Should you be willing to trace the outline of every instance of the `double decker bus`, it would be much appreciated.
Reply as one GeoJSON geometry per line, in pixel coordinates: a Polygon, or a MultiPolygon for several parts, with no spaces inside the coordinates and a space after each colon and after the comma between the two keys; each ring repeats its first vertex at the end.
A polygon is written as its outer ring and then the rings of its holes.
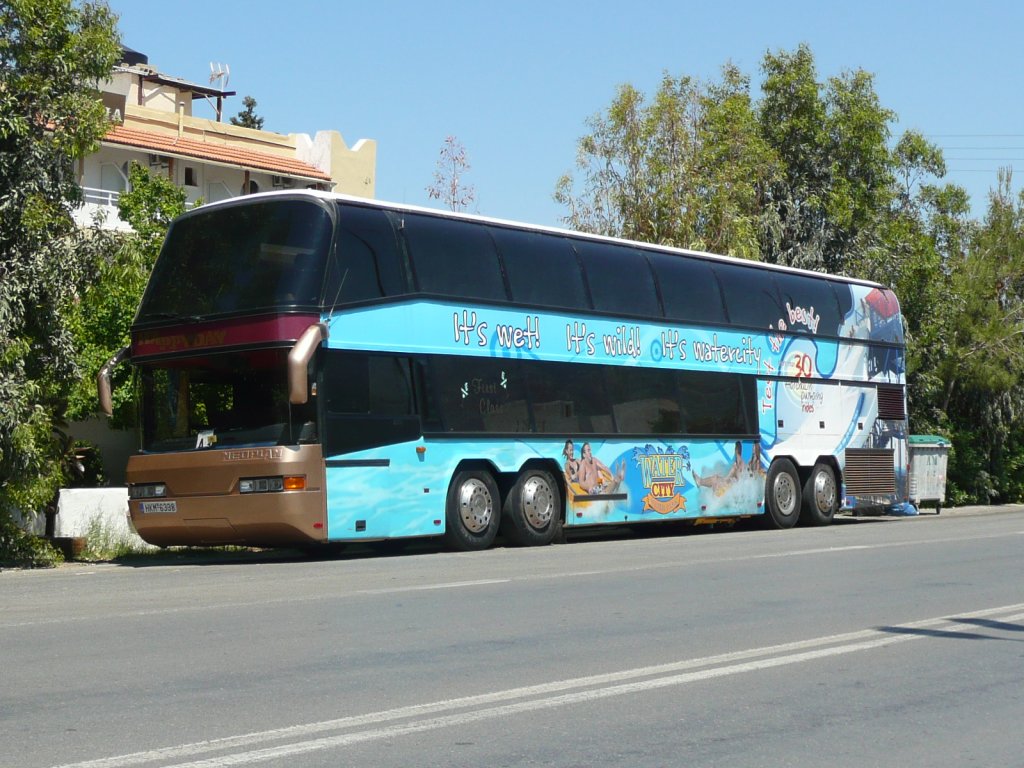
{"type": "MultiPolygon", "coordinates": [[[[129,361],[139,396],[141,447],[127,465],[131,519],[142,538],[156,545],[301,545],[442,536],[457,550],[487,549],[497,537],[519,545],[544,545],[573,527],[683,520],[703,522],[761,516],[770,527],[828,524],[839,509],[903,504],[908,494],[904,335],[896,297],[882,285],[672,248],[317,192],[256,194],[195,209],[173,222],[132,326],[130,347],[110,364],[129,361]]],[[[100,401],[109,410],[109,365],[100,375],[100,401]]]]}

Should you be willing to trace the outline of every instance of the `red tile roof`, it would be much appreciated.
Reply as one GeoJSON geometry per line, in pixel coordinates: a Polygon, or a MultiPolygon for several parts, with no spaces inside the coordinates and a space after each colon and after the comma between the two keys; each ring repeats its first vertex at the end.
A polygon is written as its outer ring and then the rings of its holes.
{"type": "Polygon", "coordinates": [[[104,142],[143,149],[153,153],[187,157],[268,172],[273,174],[291,176],[320,181],[330,181],[330,176],[314,166],[295,159],[247,149],[209,143],[190,138],[157,133],[116,125],[105,135],[104,142]]]}

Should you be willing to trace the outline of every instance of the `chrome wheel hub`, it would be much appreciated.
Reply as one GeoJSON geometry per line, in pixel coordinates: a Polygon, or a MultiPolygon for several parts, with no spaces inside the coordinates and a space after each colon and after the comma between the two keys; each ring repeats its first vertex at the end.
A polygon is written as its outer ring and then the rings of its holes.
{"type": "Polygon", "coordinates": [[[462,522],[466,529],[475,535],[486,531],[490,524],[494,513],[494,501],[486,485],[478,479],[469,479],[461,487],[459,493],[459,511],[462,522]]]}
{"type": "Polygon", "coordinates": [[[531,527],[540,530],[546,527],[552,519],[554,508],[554,496],[549,483],[539,476],[532,476],[522,486],[522,502],[524,517],[531,527]]]}
{"type": "Polygon", "coordinates": [[[821,472],[816,475],[814,482],[814,496],[815,502],[819,511],[826,513],[833,507],[836,496],[836,487],[835,482],[830,473],[825,472],[821,472]]]}
{"type": "Polygon", "coordinates": [[[787,516],[792,514],[796,510],[797,489],[792,477],[786,473],[781,473],[774,479],[773,490],[773,496],[777,508],[782,514],[787,516]]]}

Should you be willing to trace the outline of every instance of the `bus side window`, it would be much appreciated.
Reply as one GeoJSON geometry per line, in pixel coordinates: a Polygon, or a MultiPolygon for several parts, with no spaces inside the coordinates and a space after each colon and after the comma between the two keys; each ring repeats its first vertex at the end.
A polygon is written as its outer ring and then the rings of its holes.
{"type": "Polygon", "coordinates": [[[386,214],[380,210],[351,205],[339,206],[340,219],[336,249],[331,260],[324,301],[327,307],[403,294],[408,290],[394,231],[386,214]]]}
{"type": "Polygon", "coordinates": [[[507,294],[494,242],[486,228],[478,224],[441,217],[416,214],[402,214],[402,227],[419,290],[424,293],[450,296],[462,299],[507,300],[507,294]]]}
{"type": "Polygon", "coordinates": [[[428,365],[431,375],[432,395],[441,415],[444,429],[449,432],[521,433],[530,431],[531,425],[520,361],[503,358],[498,359],[462,356],[430,356],[428,365]]]}
{"type": "Polygon", "coordinates": [[[513,301],[517,303],[583,310],[590,308],[576,252],[568,239],[555,235],[504,228],[495,226],[489,229],[503,258],[510,285],[513,301]]]}
{"type": "Polygon", "coordinates": [[[778,328],[779,320],[788,322],[784,306],[780,300],[774,277],[766,271],[730,264],[716,264],[713,268],[721,283],[729,322],[733,324],[761,329],[778,328]]]}
{"type": "Polygon", "coordinates": [[[676,386],[674,372],[670,370],[629,366],[608,366],[605,370],[616,426],[619,433],[639,435],[677,435],[683,432],[679,395],[676,386]]]}
{"type": "Polygon", "coordinates": [[[605,366],[595,365],[581,365],[552,362],[529,361],[523,363],[527,373],[528,393],[536,432],[561,435],[574,434],[613,433],[615,429],[611,403],[607,395],[604,378],[605,366]]]}
{"type": "Polygon", "coordinates": [[[602,312],[650,317],[658,317],[662,315],[649,263],[644,252],[621,245],[581,240],[575,240],[574,245],[581,256],[591,293],[594,309],[602,312]]]}
{"type": "Polygon", "coordinates": [[[680,255],[656,253],[647,253],[659,283],[663,300],[665,317],[679,322],[720,323],[725,322],[725,313],[718,280],[709,263],[703,260],[680,255]]]}
{"type": "Polygon", "coordinates": [[[414,414],[409,365],[407,358],[387,355],[370,355],[327,350],[324,359],[325,428],[322,432],[325,456],[415,439],[420,435],[419,419],[414,414]]]}
{"type": "Polygon", "coordinates": [[[727,373],[692,371],[677,371],[682,406],[687,416],[684,433],[694,435],[715,435],[744,436],[756,434],[758,430],[755,377],[727,373]]]}
{"type": "Polygon", "coordinates": [[[775,277],[787,315],[785,319],[791,332],[804,333],[833,337],[838,336],[844,314],[841,310],[836,294],[831,284],[824,280],[794,274],[780,273],[775,277]]]}

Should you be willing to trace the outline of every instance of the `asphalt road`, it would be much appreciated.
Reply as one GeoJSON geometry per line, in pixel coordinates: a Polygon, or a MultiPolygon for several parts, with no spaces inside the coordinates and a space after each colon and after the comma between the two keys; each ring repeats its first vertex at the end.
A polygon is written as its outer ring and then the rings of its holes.
{"type": "Polygon", "coordinates": [[[421,547],[401,556],[359,553],[319,560],[260,554],[124,565],[67,566],[56,571],[0,573],[0,765],[5,768],[179,766],[730,766],[1024,766],[1024,506],[908,517],[843,519],[831,528],[775,532],[751,530],[587,537],[562,546],[459,554],[421,547]]]}

